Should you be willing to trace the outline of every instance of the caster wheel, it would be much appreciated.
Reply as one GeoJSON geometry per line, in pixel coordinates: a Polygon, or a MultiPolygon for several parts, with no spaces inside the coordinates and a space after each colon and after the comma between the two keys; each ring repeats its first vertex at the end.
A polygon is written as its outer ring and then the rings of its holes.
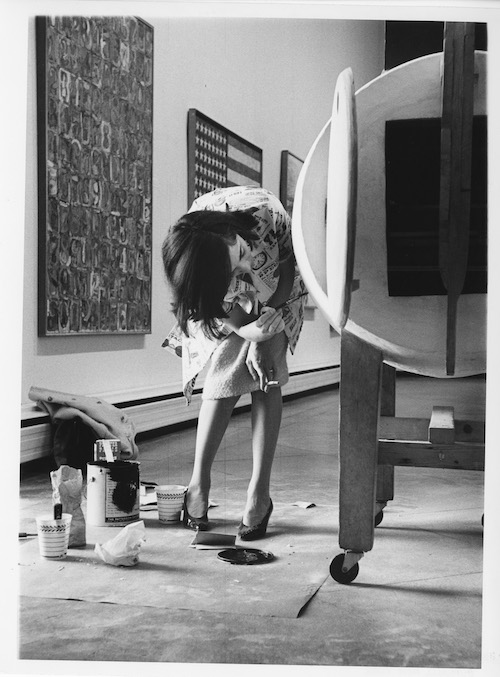
{"type": "Polygon", "coordinates": [[[484,515],[483,513],[481,520],[481,524],[484,528],[484,515]]]}
{"type": "Polygon", "coordinates": [[[376,527],[382,522],[383,518],[383,511],[379,511],[381,512],[377,513],[374,519],[374,526],[376,527]]]}
{"type": "Polygon", "coordinates": [[[342,584],[348,584],[352,582],[357,576],[359,572],[359,566],[357,562],[349,571],[345,572],[342,571],[342,567],[344,562],[344,555],[340,554],[333,559],[330,565],[330,574],[335,581],[342,584]]]}

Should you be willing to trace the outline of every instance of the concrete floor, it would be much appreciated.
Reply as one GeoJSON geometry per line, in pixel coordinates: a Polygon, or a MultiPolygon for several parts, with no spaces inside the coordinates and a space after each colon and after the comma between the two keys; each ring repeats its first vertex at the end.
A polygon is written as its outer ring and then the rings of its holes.
{"type": "MultiPolygon", "coordinates": [[[[395,498],[385,509],[383,522],[376,530],[374,547],[360,563],[360,576],[350,585],[339,585],[325,573],[326,581],[297,618],[277,618],[224,613],[148,608],[133,608],[112,604],[29,597],[20,597],[19,664],[28,672],[35,661],[90,661],[149,662],[170,663],[245,664],[267,666],[358,666],[476,669],[481,667],[482,609],[483,472],[396,468],[395,498]]],[[[302,498],[337,509],[337,469],[338,393],[336,389],[285,402],[282,428],[273,473],[272,497],[276,505],[302,498]]],[[[429,417],[432,405],[454,405],[456,418],[484,419],[485,383],[483,378],[443,381],[399,375],[397,389],[397,416],[429,417]]],[[[246,413],[234,416],[214,465],[212,496],[221,505],[232,501],[242,509],[249,475],[250,416],[246,413]]],[[[141,478],[163,482],[187,484],[190,475],[195,431],[191,428],[140,442],[141,478]]],[[[46,472],[25,470],[21,485],[21,526],[31,519],[49,483],[46,472]]],[[[337,524],[332,525],[331,556],[338,555],[337,524]]],[[[77,674],[85,674],[85,663],[79,665],[77,674]]],[[[267,547],[264,539],[255,547],[267,547]]],[[[294,524],[288,526],[293,538],[294,524]]]]}

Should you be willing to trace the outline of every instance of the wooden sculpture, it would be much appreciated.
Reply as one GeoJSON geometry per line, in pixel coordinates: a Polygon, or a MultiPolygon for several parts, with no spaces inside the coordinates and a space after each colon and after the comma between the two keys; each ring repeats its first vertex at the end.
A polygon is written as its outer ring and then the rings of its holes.
{"type": "MultiPolygon", "coordinates": [[[[473,26],[466,24],[445,24],[444,52],[423,57],[387,71],[355,93],[351,69],[340,73],[335,91],[331,118],[319,134],[306,159],[297,184],[292,230],[297,262],[312,297],[331,325],[341,334],[339,528],[339,545],[345,552],[332,561],[330,572],[338,582],[352,582],[358,573],[358,560],[373,547],[374,527],[382,520],[382,509],[393,496],[393,471],[395,465],[483,470],[484,466],[484,421],[454,421],[452,408],[437,407],[429,419],[399,419],[395,417],[395,369],[444,379],[486,372],[486,290],[473,266],[468,265],[470,244],[472,139],[475,120],[486,120],[486,53],[473,50],[473,26]],[[395,292],[398,280],[404,280],[405,265],[393,266],[392,280],[388,257],[387,221],[394,212],[387,155],[389,135],[415,120],[433,133],[437,122],[440,138],[436,187],[437,204],[406,216],[409,222],[423,220],[426,229],[436,221],[436,261],[419,272],[424,291],[416,294],[414,281],[406,279],[409,291],[395,292]]],[[[404,186],[405,176],[396,176],[396,184],[404,186]]]]}

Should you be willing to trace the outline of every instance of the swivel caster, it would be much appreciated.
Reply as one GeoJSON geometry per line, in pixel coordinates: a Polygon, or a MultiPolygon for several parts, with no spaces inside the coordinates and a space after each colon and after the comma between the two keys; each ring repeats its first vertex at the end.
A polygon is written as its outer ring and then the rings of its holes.
{"type": "MultiPolygon", "coordinates": [[[[345,565],[345,559],[355,553],[347,553],[345,554],[340,554],[333,559],[330,565],[330,574],[335,581],[342,584],[349,584],[356,578],[359,572],[359,566],[357,561],[346,571],[343,570],[345,565]]],[[[362,553],[359,553],[359,558],[362,557],[362,553]]]]}
{"type": "Polygon", "coordinates": [[[383,511],[381,511],[375,515],[374,522],[374,527],[376,527],[382,522],[384,514],[383,515],[383,511]]]}

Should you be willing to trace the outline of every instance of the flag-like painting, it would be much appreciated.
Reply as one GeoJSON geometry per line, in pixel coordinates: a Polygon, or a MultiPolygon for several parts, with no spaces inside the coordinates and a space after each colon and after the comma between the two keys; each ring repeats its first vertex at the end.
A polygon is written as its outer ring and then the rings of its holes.
{"type": "Polygon", "coordinates": [[[262,185],[262,150],[256,146],[228,130],[195,109],[190,109],[188,113],[188,208],[197,197],[218,188],[239,185],[262,185]]]}

